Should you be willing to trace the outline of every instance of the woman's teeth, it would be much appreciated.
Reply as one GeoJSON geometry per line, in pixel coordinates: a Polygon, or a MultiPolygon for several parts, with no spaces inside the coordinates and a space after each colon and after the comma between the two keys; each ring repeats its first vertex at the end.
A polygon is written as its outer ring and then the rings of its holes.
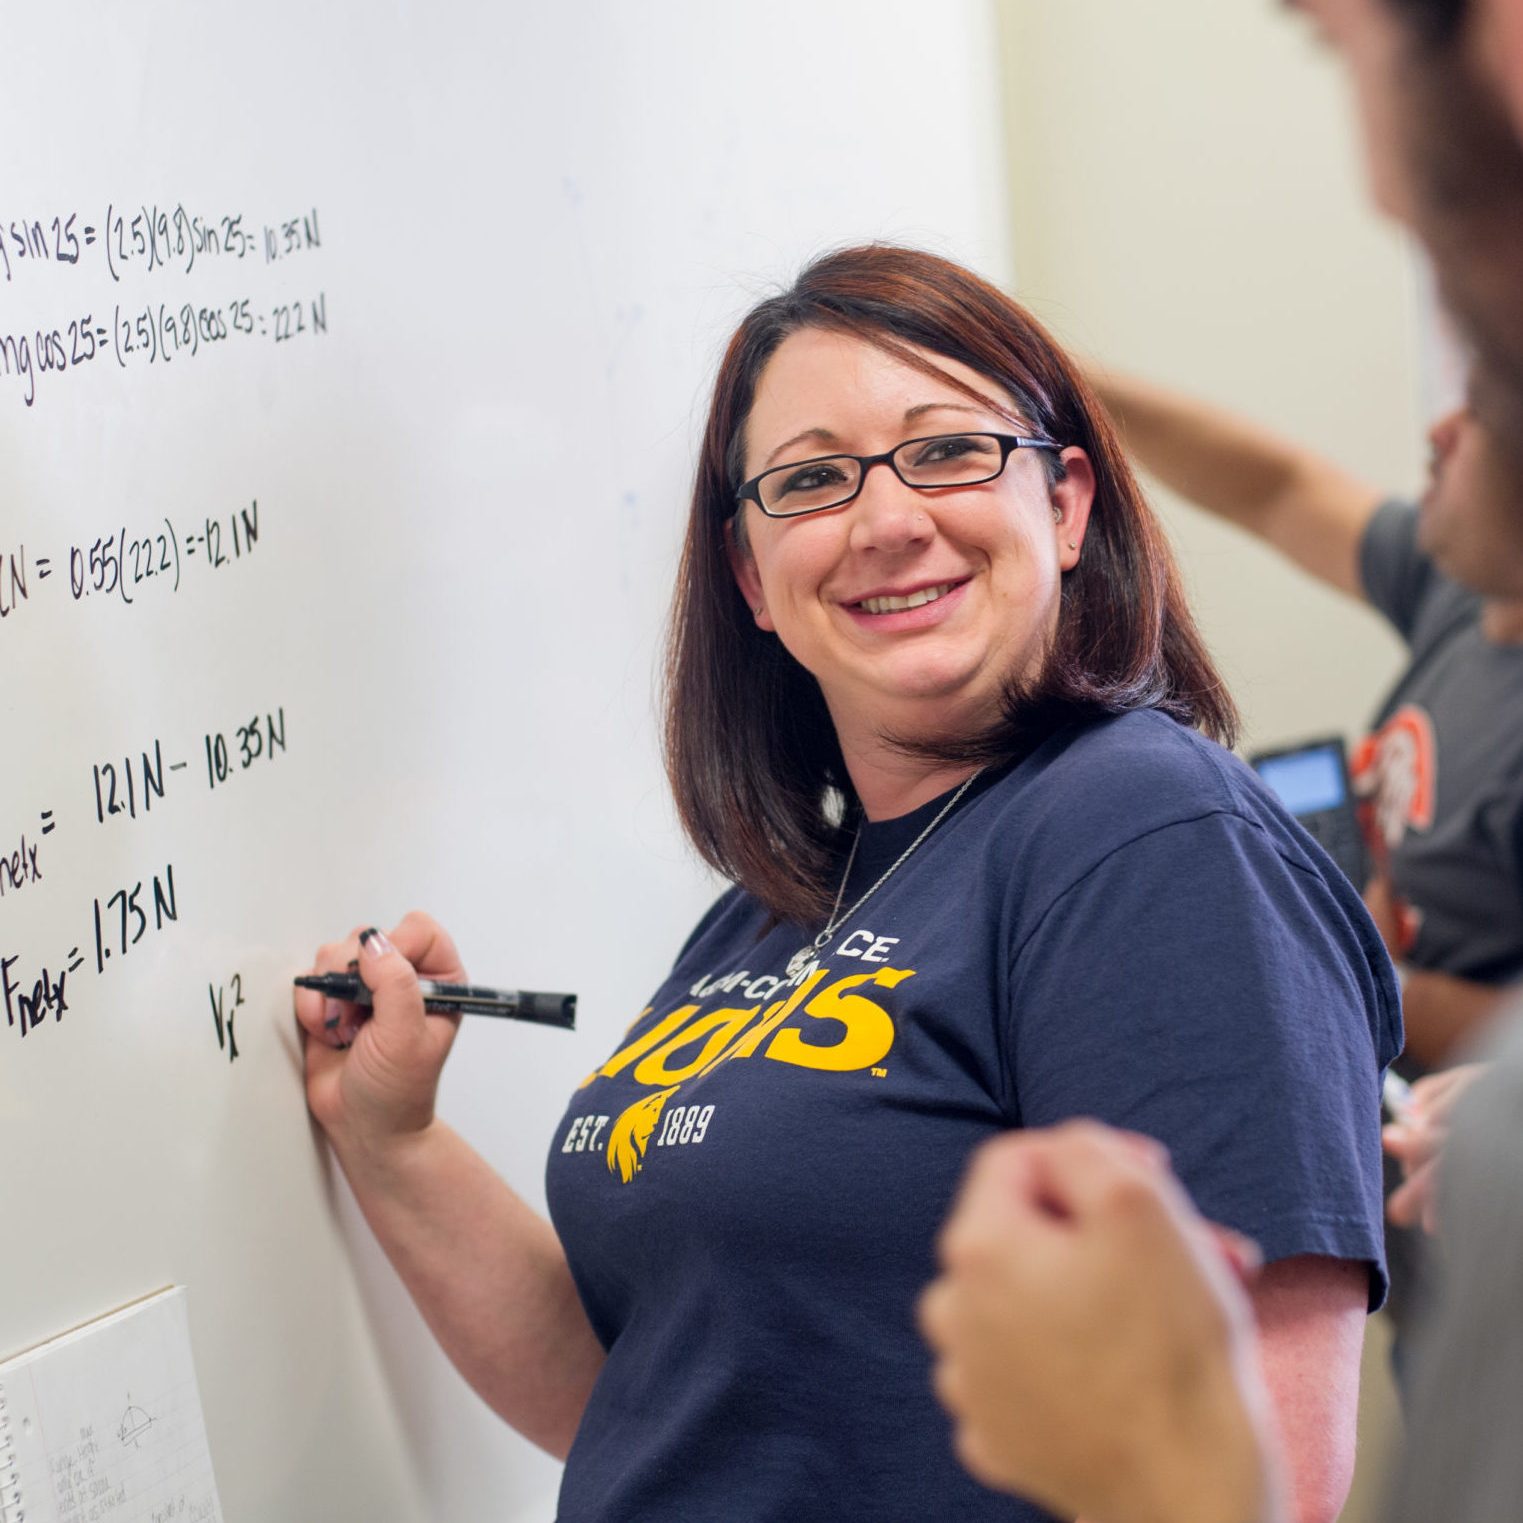
{"type": "Polygon", "coordinates": [[[905,596],[891,596],[875,597],[861,600],[858,606],[869,613],[882,614],[915,608],[935,600],[949,592],[955,584],[947,583],[921,589],[905,596]]]}

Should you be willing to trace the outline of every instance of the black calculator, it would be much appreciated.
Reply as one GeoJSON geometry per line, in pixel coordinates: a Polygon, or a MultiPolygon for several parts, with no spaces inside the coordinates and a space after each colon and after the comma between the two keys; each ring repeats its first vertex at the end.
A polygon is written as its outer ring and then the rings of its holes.
{"type": "Polygon", "coordinates": [[[1253,754],[1247,759],[1258,774],[1361,892],[1368,877],[1366,848],[1358,820],[1344,742],[1336,736],[1253,754]]]}

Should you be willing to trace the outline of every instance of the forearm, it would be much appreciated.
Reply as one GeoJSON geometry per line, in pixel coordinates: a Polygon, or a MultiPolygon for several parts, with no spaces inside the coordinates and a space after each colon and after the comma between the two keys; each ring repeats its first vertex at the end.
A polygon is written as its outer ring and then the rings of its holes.
{"type": "Polygon", "coordinates": [[[1149,473],[1186,500],[1268,542],[1303,568],[1351,595],[1363,595],[1357,561],[1359,538],[1380,498],[1377,493],[1322,457],[1230,413],[1181,394],[1133,378],[1097,375],[1094,383],[1121,430],[1126,447],[1149,473]]]}
{"type": "Polygon", "coordinates": [[[1295,477],[1299,451],[1228,413],[1162,387],[1123,376],[1098,377],[1095,383],[1130,449],[1149,472],[1182,497],[1253,532],[1259,532],[1266,512],[1285,494],[1295,477]]]}
{"type": "Polygon", "coordinates": [[[1454,1062],[1500,1011],[1514,991],[1432,970],[1408,969],[1403,976],[1403,1013],[1406,1038],[1405,1055],[1428,1069],[1443,1068],[1454,1062]]]}
{"type": "Polygon", "coordinates": [[[1285,1461],[1288,1516],[1296,1523],[1334,1523],[1344,1505],[1352,1477],[1356,1435],[1360,1361],[1366,1316],[1368,1269],[1359,1262],[1304,1256],[1268,1265],[1250,1293],[1259,1330],[1258,1355],[1285,1461]]]}
{"type": "Polygon", "coordinates": [[[339,1158],[369,1224],[441,1346],[476,1392],[520,1433],[558,1457],[565,1457],[604,1357],[576,1293],[563,1250],[550,1224],[528,1207],[464,1140],[440,1121],[374,1155],[339,1147],[339,1158]]]}

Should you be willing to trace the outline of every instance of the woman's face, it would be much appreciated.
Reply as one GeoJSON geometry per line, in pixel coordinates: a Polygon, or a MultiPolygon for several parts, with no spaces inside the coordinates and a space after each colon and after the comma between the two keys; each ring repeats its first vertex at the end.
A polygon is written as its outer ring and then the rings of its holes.
{"type": "MultiPolygon", "coordinates": [[[[1049,488],[1039,452],[1017,449],[998,478],[978,485],[925,491],[904,485],[887,465],[871,468],[858,496],[844,507],[790,519],[771,519],[747,502],[744,542],[731,544],[733,571],[761,629],[775,632],[789,651],[819,682],[844,746],[886,732],[903,738],[964,733],[994,718],[1007,680],[1035,675],[1056,624],[1061,573],[1079,560],[1093,492],[1093,473],[1083,449],[1063,450],[1068,479],[1049,488]]],[[[942,381],[855,337],[806,328],[785,339],[763,371],[746,427],[745,475],[829,453],[874,454],[921,436],[960,432],[1035,433],[1027,419],[1019,427],[942,381]]],[[[1015,409],[1001,389],[963,364],[925,352],[938,368],[1015,409]]]]}

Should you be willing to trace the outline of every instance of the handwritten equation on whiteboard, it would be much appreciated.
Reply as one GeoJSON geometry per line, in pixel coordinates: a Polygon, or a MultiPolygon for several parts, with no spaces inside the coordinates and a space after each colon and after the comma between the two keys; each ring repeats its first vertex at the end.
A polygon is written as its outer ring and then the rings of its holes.
{"type": "Polygon", "coordinates": [[[6,638],[6,620],[29,611],[34,595],[41,599],[48,595],[43,586],[67,566],[68,595],[75,604],[88,597],[116,598],[131,607],[147,592],[179,592],[184,577],[218,571],[253,554],[259,538],[259,505],[256,498],[250,505],[222,515],[173,520],[167,515],[150,525],[111,525],[99,536],[68,545],[67,557],[30,551],[24,543],[11,550],[0,545],[0,639],[6,638]]]}
{"type": "Polygon", "coordinates": [[[49,267],[75,273],[90,294],[56,312],[42,325],[0,332],[0,380],[28,408],[69,373],[104,364],[121,370],[191,360],[231,344],[261,340],[277,344],[319,338],[328,331],[327,293],[311,280],[296,281],[268,296],[241,286],[193,296],[165,290],[164,281],[190,278],[198,268],[232,272],[320,257],[321,227],[317,208],[257,225],[243,213],[193,214],[182,205],[121,207],[109,202],[100,220],[78,210],[9,218],[0,210],[0,276],[12,286],[49,267]],[[133,297],[123,287],[151,281],[133,297]]]}
{"type": "MultiPolygon", "coordinates": [[[[31,818],[0,821],[0,901],[35,892],[48,880],[50,838],[64,820],[77,829],[121,829],[171,807],[189,791],[224,793],[244,774],[278,765],[288,747],[285,709],[278,705],[193,734],[159,737],[118,757],[99,758],[58,780],[65,797],[31,818]]],[[[78,999],[82,980],[102,980],[142,945],[172,931],[181,914],[184,873],[177,883],[175,863],[152,859],[132,881],[102,883],[57,945],[28,952],[0,945],[0,1001],[8,1028],[23,1040],[65,1019],[78,999]]],[[[245,1002],[242,975],[236,971],[207,984],[211,1029],[230,1062],[238,1057],[235,1016],[245,1002]]]]}

